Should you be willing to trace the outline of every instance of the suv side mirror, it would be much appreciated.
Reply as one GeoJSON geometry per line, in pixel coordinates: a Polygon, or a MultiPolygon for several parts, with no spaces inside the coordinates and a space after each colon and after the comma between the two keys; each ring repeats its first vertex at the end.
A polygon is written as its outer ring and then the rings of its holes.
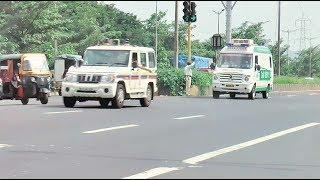
{"type": "Polygon", "coordinates": [[[256,64],[255,69],[259,71],[260,71],[261,68],[260,65],[256,64]]]}
{"type": "Polygon", "coordinates": [[[132,68],[137,68],[138,66],[137,62],[133,61],[132,64],[132,68]]]}
{"type": "Polygon", "coordinates": [[[215,63],[211,63],[210,66],[210,67],[213,71],[215,68],[215,63]]]}

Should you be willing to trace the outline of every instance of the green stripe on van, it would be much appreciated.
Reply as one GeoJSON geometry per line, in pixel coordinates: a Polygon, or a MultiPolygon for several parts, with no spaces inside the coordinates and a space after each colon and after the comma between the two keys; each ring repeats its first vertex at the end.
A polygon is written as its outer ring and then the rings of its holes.
{"type": "Polygon", "coordinates": [[[271,54],[271,51],[269,50],[270,49],[264,46],[255,46],[254,48],[254,52],[260,53],[271,54]]]}

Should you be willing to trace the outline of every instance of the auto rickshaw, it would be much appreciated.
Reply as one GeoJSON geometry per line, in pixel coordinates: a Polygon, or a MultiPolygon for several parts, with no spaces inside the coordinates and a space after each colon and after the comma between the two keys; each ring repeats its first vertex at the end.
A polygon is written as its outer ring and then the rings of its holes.
{"type": "Polygon", "coordinates": [[[50,86],[51,74],[48,67],[48,63],[45,54],[35,53],[28,53],[24,54],[14,54],[0,55],[0,99],[22,100],[21,101],[23,105],[28,104],[30,98],[35,98],[41,101],[42,104],[47,104],[50,93],[50,86]]]}
{"type": "Polygon", "coordinates": [[[83,61],[82,56],[78,55],[64,54],[62,55],[60,55],[55,58],[54,77],[54,90],[59,92],[60,97],[61,95],[61,85],[64,78],[68,70],[71,66],[76,67],[76,68],[81,66],[83,63],[83,61]]]}

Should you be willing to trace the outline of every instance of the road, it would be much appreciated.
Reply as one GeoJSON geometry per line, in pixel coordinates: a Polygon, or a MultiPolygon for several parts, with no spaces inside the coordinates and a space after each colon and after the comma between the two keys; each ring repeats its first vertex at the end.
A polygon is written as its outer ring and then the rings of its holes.
{"type": "Polygon", "coordinates": [[[48,105],[42,105],[33,99],[28,106],[21,105],[19,101],[0,101],[0,178],[114,178],[118,179],[127,178],[200,178],[320,178],[320,172],[320,110],[320,92],[289,92],[283,93],[277,92],[272,94],[270,99],[262,99],[260,95],[255,101],[241,97],[234,99],[223,97],[216,99],[209,97],[168,97],[164,96],[156,97],[149,108],[142,108],[137,101],[127,101],[124,109],[100,109],[98,102],[78,103],[75,108],[64,108],[61,97],[55,96],[51,97],[48,105]]]}

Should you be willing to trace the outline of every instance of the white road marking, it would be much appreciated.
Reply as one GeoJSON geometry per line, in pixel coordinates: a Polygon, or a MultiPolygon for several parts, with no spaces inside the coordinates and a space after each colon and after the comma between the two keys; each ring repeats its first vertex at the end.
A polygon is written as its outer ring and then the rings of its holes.
{"type": "Polygon", "coordinates": [[[150,178],[163,174],[178,170],[182,169],[183,168],[173,167],[157,167],[159,168],[155,168],[144,172],[127,177],[123,178],[124,179],[145,179],[150,178]]]}
{"type": "Polygon", "coordinates": [[[311,123],[307,124],[292,128],[282,131],[272,134],[262,137],[249,141],[239,144],[228,147],[214,151],[210,152],[200,155],[190,158],[183,160],[184,163],[191,164],[195,165],[196,164],[202,161],[207,160],[214,157],[230,152],[234,151],[251,146],[259,143],[273,139],[287,134],[291,133],[307,128],[314,126],[319,125],[320,123],[311,123]]]}
{"type": "Polygon", "coordinates": [[[113,130],[117,129],[121,129],[125,128],[136,127],[140,125],[130,124],[132,125],[127,125],[114,127],[108,128],[100,129],[89,131],[82,132],[85,134],[88,134],[101,132],[113,130]]]}
{"type": "Polygon", "coordinates": [[[293,97],[298,95],[287,95],[287,97],[293,97]]]}
{"type": "Polygon", "coordinates": [[[63,111],[59,112],[49,112],[43,113],[47,115],[54,114],[61,114],[70,113],[74,113],[83,112],[81,111],[63,111]]]}
{"type": "Polygon", "coordinates": [[[308,95],[317,95],[319,93],[311,93],[308,95]]]}
{"type": "Polygon", "coordinates": [[[173,118],[177,120],[186,119],[195,118],[199,117],[203,117],[206,115],[197,115],[195,116],[189,116],[185,117],[173,118]]]}
{"type": "Polygon", "coordinates": [[[4,144],[0,144],[0,148],[11,147],[13,145],[4,144]]]}

